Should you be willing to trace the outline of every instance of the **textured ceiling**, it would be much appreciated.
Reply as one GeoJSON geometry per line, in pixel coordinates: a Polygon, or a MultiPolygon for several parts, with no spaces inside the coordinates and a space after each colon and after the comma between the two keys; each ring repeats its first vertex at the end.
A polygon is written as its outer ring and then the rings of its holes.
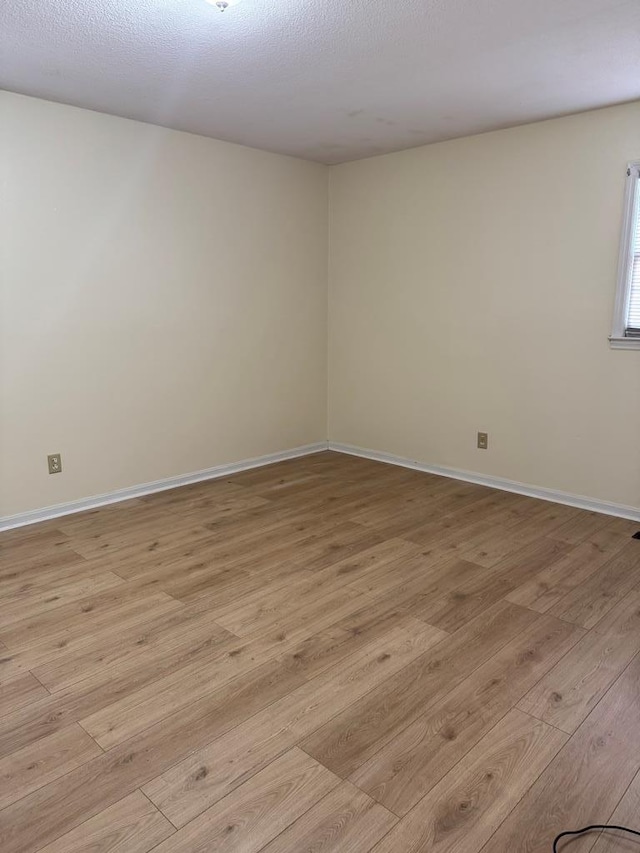
{"type": "Polygon", "coordinates": [[[449,138],[640,98],[640,0],[309,0],[244,0],[222,14],[203,0],[48,0],[2,0],[0,7],[0,87],[15,91],[328,163],[334,163],[449,138]]]}

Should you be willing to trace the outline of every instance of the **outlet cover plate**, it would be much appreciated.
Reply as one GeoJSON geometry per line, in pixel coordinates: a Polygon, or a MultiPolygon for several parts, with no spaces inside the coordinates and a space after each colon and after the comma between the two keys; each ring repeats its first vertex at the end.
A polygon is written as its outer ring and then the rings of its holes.
{"type": "Polygon", "coordinates": [[[47,456],[49,474],[53,474],[60,473],[62,470],[61,454],[52,454],[47,456]]]}

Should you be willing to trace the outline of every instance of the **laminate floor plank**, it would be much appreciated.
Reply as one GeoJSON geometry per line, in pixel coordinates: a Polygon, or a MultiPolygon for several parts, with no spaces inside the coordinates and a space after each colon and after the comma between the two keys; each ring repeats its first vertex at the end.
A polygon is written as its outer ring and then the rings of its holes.
{"type": "Polygon", "coordinates": [[[520,709],[571,734],[588,715],[621,673],[640,650],[640,619],[637,615],[640,605],[637,591],[632,601],[623,603],[633,605],[634,619],[627,619],[628,607],[621,608],[621,616],[619,621],[610,620],[608,630],[601,632],[590,631],[517,703],[520,709]]]}
{"type": "Polygon", "coordinates": [[[550,611],[561,618],[587,628],[594,627],[600,619],[640,581],[640,564],[638,558],[636,541],[629,541],[621,550],[593,574],[588,580],[565,595],[550,611]]]}
{"type": "Polygon", "coordinates": [[[367,853],[397,822],[397,817],[348,782],[342,782],[299,818],[263,849],[260,853],[367,853]]]}
{"type": "Polygon", "coordinates": [[[415,555],[395,561],[382,567],[379,571],[372,569],[362,576],[350,579],[348,584],[355,589],[365,592],[375,599],[384,599],[391,604],[418,612],[425,601],[431,601],[452,590],[465,581],[483,574],[478,566],[461,560],[454,555],[436,550],[435,554],[421,551],[415,555]]]}
{"type": "MultiPolygon", "coordinates": [[[[158,655],[155,651],[140,651],[126,667],[115,666],[95,669],[91,675],[52,694],[47,694],[20,709],[0,718],[0,755],[6,754],[13,746],[24,746],[71,723],[76,722],[125,701],[130,703],[132,694],[138,697],[150,683],[160,682],[151,694],[161,693],[166,684],[163,679],[170,673],[170,684],[184,677],[183,669],[191,667],[190,672],[204,666],[212,660],[219,661],[226,655],[236,663],[237,673],[246,669],[243,655],[244,645],[235,638],[219,640],[218,628],[213,625],[213,642],[208,638],[180,644],[158,655]]],[[[156,709],[157,714],[168,713],[167,709],[156,709]]],[[[274,657],[280,650],[274,641],[274,657]]],[[[137,724],[134,716],[130,724],[137,724]]]]}
{"type": "MultiPolygon", "coordinates": [[[[106,652],[110,645],[121,640],[124,646],[130,632],[142,637],[150,624],[154,625],[159,621],[171,622],[182,615],[187,609],[182,604],[163,593],[141,595],[126,602],[103,618],[99,613],[94,624],[87,620],[70,625],[69,630],[61,626],[56,633],[47,633],[44,637],[26,641],[26,644],[6,650],[13,662],[33,671],[42,666],[76,654],[82,655],[85,651],[90,652],[93,645],[106,652]]],[[[97,673],[95,667],[91,674],[97,673]]]]}
{"type": "MultiPolygon", "coordinates": [[[[487,844],[485,853],[511,853],[514,849],[534,853],[548,853],[554,837],[562,831],[596,823],[606,823],[640,768],[640,751],[630,747],[630,740],[640,729],[640,659],[636,657],[525,795],[487,844]]],[[[592,848],[595,838],[591,836],[571,841],[571,853],[585,853],[592,848]]]]}
{"type": "Polygon", "coordinates": [[[0,692],[3,686],[10,681],[23,676],[27,673],[28,668],[23,665],[10,651],[7,646],[0,642],[0,692]]]}
{"type": "MultiPolygon", "coordinates": [[[[98,527],[98,532],[75,536],[71,538],[73,549],[82,556],[88,559],[104,557],[113,554],[128,546],[150,547],[154,550],[153,542],[161,542],[161,538],[171,523],[171,515],[167,512],[156,513],[151,509],[142,507],[138,514],[139,518],[121,522],[121,524],[111,523],[104,532],[98,527]]],[[[202,535],[206,535],[206,530],[200,522],[187,526],[201,528],[202,535]]],[[[186,521],[181,525],[176,525],[174,520],[173,527],[186,526],[186,521]]]]}
{"type": "MultiPolygon", "coordinates": [[[[473,544],[484,542],[486,538],[493,537],[492,520],[500,516],[502,525],[519,522],[523,516],[511,502],[505,504],[504,500],[466,492],[464,502],[459,501],[460,505],[456,507],[445,505],[441,511],[433,511],[427,519],[407,530],[402,525],[397,532],[409,540],[425,547],[444,546],[461,554],[465,550],[470,550],[473,544]]],[[[536,507],[534,512],[539,513],[541,508],[536,507]]]]}
{"type": "MultiPolygon", "coordinates": [[[[315,537],[309,537],[308,541],[303,540],[295,558],[305,570],[314,572],[332,566],[337,562],[346,558],[351,558],[380,544],[385,541],[383,535],[351,522],[346,522],[333,527],[325,536],[315,537]]],[[[258,565],[251,569],[262,571],[262,566],[258,565]]]]}
{"type": "Polygon", "coordinates": [[[580,640],[585,631],[551,617],[543,616],[476,670],[431,709],[420,716],[351,774],[350,780],[394,813],[403,816],[449,772],[464,755],[512,708],[519,698],[559,659],[580,640]]]}
{"type": "Polygon", "coordinates": [[[34,560],[50,559],[56,556],[58,551],[68,552],[69,546],[69,537],[59,530],[49,526],[52,522],[46,522],[36,525],[31,525],[0,533],[0,555],[2,559],[2,576],[7,572],[11,573],[18,567],[27,566],[34,560]]]}
{"type": "Polygon", "coordinates": [[[11,679],[0,684],[0,717],[4,716],[18,710],[23,706],[34,702],[44,697],[48,697],[49,693],[39,680],[30,672],[24,672],[11,679]]]}
{"type": "MultiPolygon", "coordinates": [[[[634,826],[640,788],[640,616],[640,541],[632,539],[638,523],[343,454],[318,453],[0,533],[0,850],[4,853],[142,853],[230,850],[245,853],[410,853],[421,849],[443,853],[549,853],[553,836],[562,829],[615,817],[634,826]]],[[[570,843],[577,853],[639,846],[627,839],[593,836],[570,843]]]]}
{"type": "Polygon", "coordinates": [[[437,530],[445,541],[454,536],[454,531],[470,525],[487,516],[496,506],[497,500],[493,497],[479,495],[468,490],[461,490],[460,486],[440,483],[426,492],[418,493],[403,488],[394,494],[386,492],[381,500],[371,500],[366,508],[349,516],[351,520],[370,529],[376,530],[387,538],[404,537],[420,545],[424,545],[424,535],[419,535],[426,529],[430,531],[430,542],[435,540],[434,534],[437,530]]]}
{"type": "Polygon", "coordinates": [[[296,747],[272,762],[213,806],[185,826],[156,848],[156,853],[208,853],[213,850],[223,853],[256,853],[339,784],[340,780],[296,747]]]}
{"type": "Polygon", "coordinates": [[[199,547],[206,548],[212,545],[212,531],[203,525],[178,525],[174,521],[167,523],[162,531],[145,537],[140,541],[114,540],[113,544],[106,549],[97,549],[89,544],[85,549],[85,540],[73,539],[73,550],[83,559],[112,570],[125,579],[136,576],[139,571],[156,564],[160,565],[163,558],[171,559],[175,562],[196,554],[199,547]]]}
{"type": "Polygon", "coordinates": [[[525,606],[540,612],[546,612],[563,600],[564,596],[576,589],[580,589],[582,585],[604,565],[626,544],[620,537],[611,538],[602,527],[589,541],[583,542],[560,555],[559,559],[552,559],[536,573],[522,579],[520,586],[506,596],[511,602],[525,606]]]}
{"type": "Polygon", "coordinates": [[[13,596],[4,596],[3,601],[3,631],[10,631],[13,624],[53,611],[68,604],[124,585],[123,579],[112,572],[104,572],[93,577],[85,578],[68,583],[58,587],[26,593],[18,593],[13,596]]]}
{"type": "Polygon", "coordinates": [[[610,636],[623,636],[637,635],[640,624],[640,588],[635,588],[626,595],[617,601],[614,605],[593,627],[593,632],[599,634],[610,636]]]}
{"type": "Polygon", "coordinates": [[[151,664],[158,658],[167,661],[167,656],[183,650],[205,650],[213,647],[225,640],[234,640],[233,636],[210,618],[209,614],[185,612],[187,608],[172,609],[167,612],[123,630],[115,631],[108,629],[101,632],[94,638],[83,637],[75,641],[71,640],[64,648],[58,648],[59,653],[53,661],[50,654],[46,663],[32,665],[32,670],[38,679],[49,691],[54,692],[69,688],[74,684],[109,669],[114,678],[130,669],[151,664]]]}
{"type": "Polygon", "coordinates": [[[465,546],[462,553],[466,558],[486,567],[492,567],[498,562],[525,545],[551,533],[568,518],[574,518],[580,511],[570,507],[543,502],[544,509],[531,513],[523,513],[517,520],[508,522],[503,529],[495,528],[491,531],[491,535],[483,538],[480,548],[465,546]]]}
{"type": "MultiPolygon", "coordinates": [[[[615,825],[628,827],[640,831],[639,817],[640,813],[640,772],[634,778],[611,815],[609,822],[615,825]]],[[[591,853],[640,853],[640,837],[616,831],[608,831],[594,836],[596,840],[591,853]]]]}
{"type": "Polygon", "coordinates": [[[266,705],[288,694],[304,682],[304,676],[272,662],[246,676],[240,683],[232,682],[216,694],[164,719],[135,738],[108,751],[0,811],[0,849],[5,853],[25,853],[38,850],[102,811],[210,741],[236,726],[266,705]]]}
{"type": "Polygon", "coordinates": [[[217,622],[228,630],[242,637],[259,630],[264,630],[292,612],[304,607],[309,603],[321,600],[324,594],[332,592],[375,570],[379,566],[416,553],[416,547],[406,542],[391,539],[358,555],[339,561],[333,565],[313,573],[311,578],[306,578],[301,569],[299,579],[293,579],[284,586],[280,586],[271,594],[259,588],[256,593],[229,607],[221,608],[215,607],[211,610],[217,622]]]}
{"type": "MultiPolygon", "coordinates": [[[[0,559],[0,594],[5,595],[20,590],[34,589],[55,583],[60,584],[70,578],[87,575],[87,561],[65,543],[52,552],[44,550],[35,552],[33,556],[28,559],[13,552],[5,552],[0,559]]],[[[99,567],[99,571],[104,571],[104,567],[99,567]]]]}
{"type": "Polygon", "coordinates": [[[436,629],[423,627],[422,632],[396,628],[337,665],[329,672],[309,681],[204,748],[196,752],[143,787],[144,792],[176,826],[182,826],[228,793],[283,752],[290,748],[341,710],[349,705],[438,642],[441,635],[436,629]]]}
{"type": "Polygon", "coordinates": [[[0,628],[0,638],[9,649],[18,649],[28,647],[48,638],[62,634],[67,637],[85,634],[107,625],[115,627],[126,622],[131,616],[135,620],[141,617],[132,615],[141,610],[147,610],[155,603],[171,602],[171,606],[175,606],[175,600],[160,591],[156,592],[151,588],[140,588],[124,583],[102,592],[37,614],[13,623],[4,628],[0,628]]]}
{"type": "Polygon", "coordinates": [[[437,598],[423,601],[419,607],[409,609],[413,615],[450,633],[456,632],[475,617],[481,614],[491,606],[503,599],[512,588],[512,583],[507,579],[497,576],[479,574],[476,567],[475,577],[461,583],[452,590],[437,598]]]}
{"type": "Polygon", "coordinates": [[[537,618],[531,611],[501,602],[453,635],[449,636],[429,652],[423,655],[325,724],[301,743],[303,749],[341,777],[347,777],[373,754],[429,707],[442,698],[476,668],[533,623],[537,618]]]}
{"type": "Polygon", "coordinates": [[[64,835],[44,848],[40,848],[41,853],[148,853],[162,841],[175,832],[174,828],[149,801],[141,792],[136,791],[64,835]]]}
{"type": "Polygon", "coordinates": [[[480,741],[466,755],[409,813],[375,848],[375,853],[400,853],[477,853],[565,744],[567,735],[516,710],[512,710],[480,741]]]}
{"type": "MultiPolygon", "coordinates": [[[[231,680],[247,673],[277,656],[284,667],[304,668],[307,678],[348,656],[357,645],[347,631],[340,636],[328,631],[327,634],[315,633],[308,639],[282,654],[283,641],[277,633],[268,634],[246,643],[236,638],[218,644],[208,656],[209,660],[198,661],[150,683],[145,687],[130,693],[123,699],[82,720],[82,725],[103,748],[110,748],[159,721],[165,716],[195,702],[212,693],[231,680]]],[[[439,639],[444,635],[431,628],[428,636],[439,639]]]]}
{"type": "MultiPolygon", "coordinates": [[[[514,589],[526,582],[529,578],[534,577],[541,571],[557,562],[571,552],[572,547],[566,544],[547,537],[540,537],[511,553],[492,567],[492,572],[506,578],[514,584],[514,589]]],[[[523,602],[514,601],[513,603],[523,604],[523,602]]]]}
{"type": "Polygon", "coordinates": [[[609,525],[611,520],[608,516],[589,511],[583,511],[553,531],[552,538],[562,541],[570,545],[578,545],[609,525]]]}
{"type": "Polygon", "coordinates": [[[102,753],[101,749],[91,737],[76,723],[32,745],[17,751],[0,760],[0,809],[18,800],[27,794],[40,788],[102,753]]]}

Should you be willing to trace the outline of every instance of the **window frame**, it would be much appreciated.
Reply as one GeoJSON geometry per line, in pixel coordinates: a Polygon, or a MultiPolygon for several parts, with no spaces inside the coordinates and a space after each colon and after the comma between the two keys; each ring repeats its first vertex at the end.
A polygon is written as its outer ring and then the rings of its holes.
{"type": "Polygon", "coordinates": [[[624,203],[624,211],[619,255],[616,293],[612,333],[609,338],[611,349],[635,349],[640,350],[640,337],[630,337],[625,335],[631,287],[631,274],[633,266],[633,248],[634,226],[637,216],[640,216],[640,194],[638,190],[640,179],[640,159],[627,163],[624,203]]]}

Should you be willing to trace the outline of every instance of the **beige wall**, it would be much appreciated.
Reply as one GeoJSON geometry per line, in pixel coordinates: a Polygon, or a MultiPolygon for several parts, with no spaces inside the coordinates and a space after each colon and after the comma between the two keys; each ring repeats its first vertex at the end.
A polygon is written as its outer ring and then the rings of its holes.
{"type": "MultiPolygon", "coordinates": [[[[0,234],[0,517],[318,441],[327,438],[327,172],[322,166],[16,95],[0,92],[0,234]],[[62,452],[64,473],[46,474],[46,453],[62,452]]],[[[640,103],[431,146],[332,168],[330,183],[329,437],[333,440],[441,465],[640,507],[640,352],[610,351],[607,341],[612,314],[625,162],[640,157],[640,103]],[[478,429],[490,433],[490,451],[474,449],[478,429]]]]}
{"type": "Polygon", "coordinates": [[[640,104],[629,105],[440,144],[336,167],[330,176],[330,372],[329,433],[332,440],[404,456],[427,464],[459,468],[640,508],[640,352],[611,351],[607,342],[612,316],[626,161],[640,157],[640,104]],[[476,431],[489,431],[490,450],[475,450],[476,431]]]}
{"type": "Polygon", "coordinates": [[[0,517],[326,439],[326,390],[327,168],[317,165],[108,116],[0,92],[0,233],[2,237],[0,347],[0,517]],[[46,454],[62,452],[63,474],[47,475],[46,454]]]}

